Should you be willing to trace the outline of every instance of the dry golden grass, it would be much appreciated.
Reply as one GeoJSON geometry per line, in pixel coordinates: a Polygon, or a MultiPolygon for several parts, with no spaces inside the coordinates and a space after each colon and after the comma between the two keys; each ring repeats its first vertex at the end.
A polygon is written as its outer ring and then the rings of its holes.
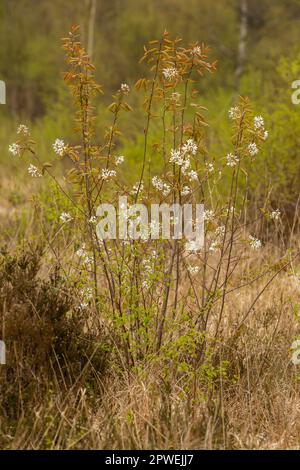
{"type": "MultiPolygon", "coordinates": [[[[257,295],[259,283],[247,287],[244,293],[232,293],[226,307],[225,318],[219,341],[219,353],[216,357],[230,361],[226,374],[207,384],[200,381],[188,386],[183,376],[165,374],[162,358],[159,362],[143,363],[131,370],[122,367],[122,362],[108,362],[102,372],[91,351],[86,351],[84,366],[74,371],[74,357],[70,356],[67,364],[63,364],[64,353],[58,358],[54,356],[37,367],[36,357],[29,358],[30,352],[26,343],[26,336],[31,334],[25,329],[25,334],[19,333],[19,342],[14,342],[8,353],[8,366],[1,366],[1,427],[0,440],[2,448],[17,449],[173,449],[299,449],[300,419],[298,368],[292,364],[290,347],[299,330],[291,307],[298,299],[298,282],[290,271],[281,273],[268,288],[232,345],[232,331],[246,303],[257,295]]],[[[3,314],[8,329],[11,310],[3,314]]],[[[270,256],[273,247],[263,249],[269,253],[261,253],[256,256],[270,256]]],[[[96,328],[96,323],[91,319],[84,319],[96,328]]],[[[96,336],[101,334],[101,327],[96,336]]],[[[5,306],[2,302],[2,313],[5,306]]]]}

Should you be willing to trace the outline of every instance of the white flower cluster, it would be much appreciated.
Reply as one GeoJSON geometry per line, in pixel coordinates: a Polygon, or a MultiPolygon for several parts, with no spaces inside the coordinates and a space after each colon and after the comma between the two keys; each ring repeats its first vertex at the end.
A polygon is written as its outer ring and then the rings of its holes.
{"type": "Polygon", "coordinates": [[[216,238],[217,237],[223,237],[225,233],[225,227],[223,224],[222,226],[218,226],[215,231],[216,238]]]}
{"type": "Polygon", "coordinates": [[[190,181],[194,181],[198,179],[198,175],[196,171],[192,170],[189,171],[187,176],[188,176],[190,181]]]}
{"type": "Polygon", "coordinates": [[[121,89],[122,93],[126,95],[130,92],[130,88],[126,83],[122,83],[121,85],[121,89]]]}
{"type": "Polygon", "coordinates": [[[118,156],[115,158],[115,163],[117,166],[123,163],[124,161],[124,156],[122,155],[118,156]]]}
{"type": "Polygon", "coordinates": [[[256,238],[251,235],[249,235],[249,237],[250,245],[251,249],[255,250],[259,250],[257,249],[261,248],[261,244],[262,245],[260,240],[256,238]]]}
{"type": "Polygon", "coordinates": [[[162,72],[165,79],[169,81],[176,79],[178,76],[178,70],[174,67],[167,67],[169,68],[164,68],[162,72]]]}
{"type": "Polygon", "coordinates": [[[91,216],[89,220],[89,223],[94,224],[98,223],[97,222],[97,220],[96,216],[91,216]]]}
{"type": "Polygon", "coordinates": [[[108,179],[116,176],[116,172],[115,170],[103,169],[102,170],[101,176],[103,180],[107,180],[108,179]]]}
{"type": "Polygon", "coordinates": [[[181,195],[184,196],[185,196],[191,193],[191,188],[188,188],[190,187],[186,185],[184,186],[183,187],[181,191],[181,195]]]}
{"type": "Polygon", "coordinates": [[[171,155],[169,161],[171,163],[175,163],[181,167],[184,161],[181,155],[181,154],[180,150],[171,149],[171,155]]]}
{"type": "Polygon", "coordinates": [[[264,128],[264,120],[262,116],[255,116],[253,120],[254,124],[254,128],[255,130],[259,130],[263,131],[262,137],[264,141],[265,140],[268,138],[268,130],[267,132],[264,128]]]}
{"type": "Polygon", "coordinates": [[[59,156],[61,157],[63,156],[65,151],[66,151],[67,146],[65,145],[64,141],[60,139],[56,139],[53,145],[54,152],[59,156]]]}
{"type": "Polygon", "coordinates": [[[195,143],[193,139],[188,139],[183,146],[179,149],[171,149],[171,153],[169,161],[170,163],[174,163],[182,168],[182,173],[188,177],[190,181],[197,180],[198,176],[195,170],[190,169],[191,164],[190,159],[190,155],[196,155],[198,148],[197,144],[195,143]]]}
{"type": "Polygon", "coordinates": [[[183,162],[182,166],[181,166],[183,174],[187,174],[188,171],[190,167],[190,161],[187,157],[183,162]]]}
{"type": "Polygon", "coordinates": [[[12,155],[16,156],[20,156],[20,154],[21,148],[19,144],[15,143],[14,143],[10,145],[9,146],[9,151],[12,155]]]}
{"type": "Polygon", "coordinates": [[[193,139],[188,139],[184,145],[182,147],[182,151],[184,154],[189,153],[193,154],[191,155],[196,155],[198,148],[197,144],[195,143],[193,139]]]}
{"type": "Polygon", "coordinates": [[[154,271],[153,262],[153,258],[151,257],[148,259],[144,259],[142,262],[143,270],[148,274],[152,274],[154,271]]]}
{"type": "Polygon", "coordinates": [[[228,112],[229,118],[235,120],[233,119],[237,119],[240,115],[239,109],[236,105],[235,107],[231,107],[228,112]]]}
{"type": "Polygon", "coordinates": [[[86,309],[89,305],[89,302],[92,300],[93,296],[93,291],[91,288],[87,287],[88,288],[82,289],[80,290],[81,302],[79,306],[80,309],[82,310],[86,309]]]}
{"type": "Polygon", "coordinates": [[[175,163],[181,167],[184,163],[188,166],[186,162],[189,161],[188,156],[189,154],[196,155],[198,149],[197,145],[193,139],[188,139],[182,147],[181,149],[171,149],[171,153],[170,160],[168,161],[175,163]]]}
{"type": "Polygon", "coordinates": [[[72,216],[68,213],[66,212],[62,212],[60,216],[60,220],[64,223],[67,223],[71,221],[72,220],[73,220],[72,216]]]}
{"type": "Polygon", "coordinates": [[[214,167],[213,162],[212,164],[211,162],[207,164],[207,169],[209,173],[215,172],[214,171],[214,167]]]}
{"type": "Polygon", "coordinates": [[[262,116],[255,116],[254,119],[254,129],[260,129],[264,128],[264,120],[262,116]]]}
{"type": "Polygon", "coordinates": [[[190,274],[197,274],[199,272],[200,268],[199,266],[194,266],[190,265],[186,267],[188,268],[187,269],[190,274]]]}
{"type": "Polygon", "coordinates": [[[277,209],[275,210],[270,213],[270,217],[271,219],[276,221],[280,219],[281,213],[279,209],[277,209]]]}
{"type": "Polygon", "coordinates": [[[156,176],[155,175],[152,179],[152,182],[153,186],[165,196],[167,196],[170,192],[170,186],[166,183],[156,176]]]}
{"type": "Polygon", "coordinates": [[[205,221],[209,221],[213,220],[214,216],[214,212],[211,210],[204,210],[203,215],[203,220],[205,221]]]}
{"type": "Polygon", "coordinates": [[[39,171],[37,167],[31,164],[30,164],[28,168],[28,172],[30,176],[35,177],[42,177],[42,175],[39,171]]]}
{"type": "Polygon", "coordinates": [[[211,243],[211,244],[209,248],[209,251],[213,253],[216,251],[219,246],[219,242],[215,240],[211,243]]]}
{"type": "Polygon", "coordinates": [[[25,136],[29,135],[29,129],[26,125],[22,124],[20,124],[17,130],[17,134],[23,134],[25,136]]]}
{"type": "Polygon", "coordinates": [[[222,239],[224,237],[225,233],[225,226],[223,225],[219,226],[218,226],[215,231],[215,235],[216,239],[212,241],[209,247],[209,251],[211,252],[215,252],[217,249],[221,247],[222,239]]]}
{"type": "Polygon", "coordinates": [[[145,259],[142,261],[142,265],[143,269],[142,270],[145,277],[145,278],[142,283],[142,287],[145,289],[149,289],[151,285],[151,276],[155,271],[155,262],[157,253],[156,250],[153,250],[152,253],[149,258],[145,259]]]}
{"type": "Polygon", "coordinates": [[[232,167],[236,166],[238,164],[239,160],[239,158],[235,155],[231,153],[227,154],[226,158],[227,162],[227,166],[232,167]]]}
{"type": "Polygon", "coordinates": [[[252,156],[255,156],[258,152],[258,148],[256,144],[256,143],[253,142],[249,144],[248,147],[249,154],[252,156]]]}
{"type": "Polygon", "coordinates": [[[89,265],[92,263],[93,259],[91,256],[89,256],[85,248],[85,244],[83,244],[81,248],[80,248],[76,251],[76,255],[80,258],[81,258],[84,264],[89,265]]]}
{"type": "Polygon", "coordinates": [[[135,194],[139,191],[140,192],[142,192],[144,188],[144,186],[143,182],[138,182],[134,184],[132,189],[131,194],[135,194]]]}

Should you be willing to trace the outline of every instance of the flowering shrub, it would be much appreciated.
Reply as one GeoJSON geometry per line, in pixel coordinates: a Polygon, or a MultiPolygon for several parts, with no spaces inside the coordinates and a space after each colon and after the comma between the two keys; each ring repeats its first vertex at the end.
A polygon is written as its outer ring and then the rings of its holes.
{"type": "MultiPolygon", "coordinates": [[[[120,114],[134,111],[129,103],[130,87],[124,82],[116,93],[110,106],[112,121],[105,130],[104,141],[99,144],[94,133],[95,111],[92,99],[103,90],[94,79],[94,67],[79,40],[76,25],[63,42],[68,66],[64,78],[73,96],[76,109],[76,145],[72,145],[59,138],[53,143],[53,150],[59,160],[68,161],[68,168],[63,181],[56,177],[51,164],[41,162],[36,147],[26,126],[22,125],[18,128],[19,140],[8,148],[15,158],[30,159],[28,173],[42,182],[50,180],[61,194],[65,206],[57,216],[50,234],[43,232],[53,259],[64,267],[65,276],[78,286],[78,311],[85,312],[94,311],[111,334],[112,340],[111,348],[127,367],[138,366],[142,360],[152,361],[163,360],[165,375],[172,369],[186,377],[187,384],[226,375],[226,361],[215,365],[215,359],[220,352],[224,327],[233,315],[228,334],[233,340],[250,317],[258,301],[276,275],[289,265],[290,260],[283,258],[275,269],[267,258],[254,266],[252,261],[253,251],[259,251],[263,244],[257,233],[260,219],[268,216],[272,222],[280,220],[280,210],[272,208],[252,220],[249,215],[247,193],[240,192],[240,182],[247,179],[247,169],[259,155],[260,150],[268,136],[262,116],[254,116],[248,98],[241,98],[228,112],[232,125],[232,147],[222,159],[212,158],[206,146],[206,121],[197,86],[204,73],[213,73],[217,66],[208,59],[209,50],[204,44],[194,43],[184,47],[180,39],[171,40],[166,32],[160,40],[149,41],[142,58],[149,68],[149,75],[136,81],[135,89],[144,94],[145,125],[140,170],[136,183],[131,187],[122,182],[122,170],[127,160],[120,152],[120,114]],[[142,203],[148,207],[154,201],[171,204],[204,203],[205,241],[202,250],[192,241],[159,238],[155,241],[141,235],[139,240],[101,240],[97,235],[97,206],[105,201],[116,204],[119,196],[127,196],[130,203],[142,203]],[[240,311],[233,312],[228,299],[233,291],[240,290],[257,281],[261,283],[259,291],[240,311]],[[231,172],[227,198],[221,197],[219,189],[227,172],[231,172]],[[148,144],[153,124],[160,129],[160,139],[153,145],[148,144]],[[161,156],[161,174],[152,173],[153,154],[161,156]]],[[[129,211],[127,221],[137,222],[129,211]]],[[[173,216],[172,227],[177,223],[173,216]]]]}

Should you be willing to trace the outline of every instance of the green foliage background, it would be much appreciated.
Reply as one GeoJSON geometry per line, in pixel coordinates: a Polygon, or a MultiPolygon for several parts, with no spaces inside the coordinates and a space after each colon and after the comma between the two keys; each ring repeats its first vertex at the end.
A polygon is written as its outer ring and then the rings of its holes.
{"type": "MultiPolygon", "coordinates": [[[[206,118],[210,126],[206,136],[211,159],[222,161],[228,151],[230,140],[227,112],[239,94],[249,96],[258,114],[263,114],[270,135],[266,150],[257,159],[254,169],[252,188],[256,193],[258,188],[270,188],[277,201],[293,206],[298,194],[300,167],[298,153],[299,108],[291,103],[291,83],[300,78],[299,32],[300,28],[300,0],[248,0],[246,58],[241,78],[237,83],[236,76],[240,30],[240,14],[241,0],[152,0],[97,0],[93,54],[97,80],[103,85],[105,94],[97,103],[97,138],[102,139],[105,124],[110,117],[107,109],[112,95],[124,81],[133,88],[135,81],[146,72],[139,60],[143,52],[143,44],[152,39],[159,38],[166,28],[173,37],[180,36],[186,42],[198,40],[211,46],[211,56],[218,61],[217,73],[203,78],[198,101],[208,108],[206,118]]],[[[57,136],[68,140],[73,128],[73,112],[69,96],[62,79],[64,59],[60,38],[66,36],[71,24],[80,23],[83,43],[87,44],[91,0],[0,0],[0,78],[7,84],[7,106],[0,106],[0,159],[3,173],[21,171],[8,154],[7,145],[15,139],[16,124],[23,122],[31,125],[33,137],[38,136],[42,158],[48,161],[52,156],[51,144],[57,136]]],[[[120,143],[120,151],[126,156],[127,166],[125,177],[134,180],[140,157],[141,141],[143,132],[142,107],[140,97],[133,91],[129,100],[136,113],[128,113],[122,124],[124,136],[120,143]]],[[[155,143],[155,129],[151,137],[155,143]]]]}

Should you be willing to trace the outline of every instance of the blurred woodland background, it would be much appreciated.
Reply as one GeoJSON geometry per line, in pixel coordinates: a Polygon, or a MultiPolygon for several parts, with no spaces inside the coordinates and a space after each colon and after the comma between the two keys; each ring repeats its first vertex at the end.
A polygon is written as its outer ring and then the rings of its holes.
{"type": "MultiPolygon", "coordinates": [[[[254,105],[264,117],[270,133],[268,148],[257,163],[256,172],[255,191],[261,186],[268,187],[272,178],[272,190],[279,194],[287,211],[293,211],[293,201],[297,198],[299,183],[298,133],[297,129],[300,124],[299,108],[291,103],[291,83],[300,77],[299,27],[300,19],[300,0],[219,0],[213,3],[209,0],[86,0],[51,0],[0,0],[0,77],[7,84],[7,106],[1,106],[1,164],[11,170],[11,162],[6,153],[7,145],[13,138],[16,123],[26,121],[43,142],[45,158],[49,152],[51,143],[59,134],[67,139],[73,129],[71,100],[61,77],[64,66],[64,54],[60,47],[60,38],[64,37],[72,24],[80,24],[82,40],[96,65],[96,79],[103,87],[105,95],[99,99],[97,110],[97,124],[100,133],[107,113],[104,105],[110,103],[111,96],[124,81],[132,86],[144,72],[144,65],[138,63],[143,51],[143,45],[149,40],[160,37],[165,29],[169,31],[172,37],[183,37],[186,43],[197,40],[211,46],[211,57],[218,61],[217,73],[203,77],[198,101],[209,109],[206,117],[212,129],[208,134],[208,146],[215,159],[223,157],[228,141],[228,126],[227,111],[238,95],[248,96],[254,105]]],[[[123,127],[126,138],[122,143],[127,158],[138,159],[139,147],[138,136],[143,125],[138,112],[141,107],[138,95],[132,92],[130,103],[136,113],[127,115],[123,127]]]]}

